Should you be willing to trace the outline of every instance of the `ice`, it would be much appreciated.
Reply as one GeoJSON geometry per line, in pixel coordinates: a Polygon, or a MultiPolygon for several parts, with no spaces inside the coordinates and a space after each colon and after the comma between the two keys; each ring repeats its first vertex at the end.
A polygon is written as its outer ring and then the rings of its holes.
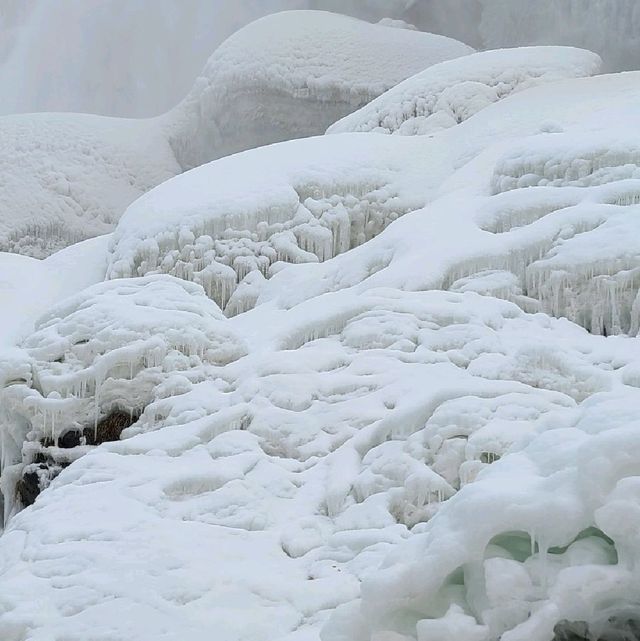
{"type": "Polygon", "coordinates": [[[477,641],[566,641],[573,638],[618,639],[637,631],[640,380],[636,283],[637,131],[640,122],[640,73],[563,80],[518,91],[445,130],[424,137],[348,133],[280,143],[220,159],[163,183],[130,206],[109,241],[107,279],[54,304],[16,348],[4,352],[0,366],[2,456],[6,522],[0,542],[0,637],[13,641],[86,638],[98,641],[211,639],[212,630],[227,641],[418,641],[470,639],[477,641]]]}
{"type": "MultiPolygon", "coordinates": [[[[267,278],[279,263],[308,263],[328,260],[375,237],[390,223],[406,212],[419,208],[425,200],[425,187],[399,193],[408,178],[399,171],[409,150],[415,148],[415,142],[407,138],[406,145],[393,145],[383,139],[321,137],[291,142],[279,147],[266,147],[222,159],[167,182],[134,203],[121,219],[113,238],[107,277],[116,278],[166,273],[200,283],[211,297],[223,308],[233,299],[229,313],[235,312],[239,295],[232,299],[236,286],[257,271],[267,278]]],[[[246,293],[240,309],[247,310],[246,293]]],[[[418,174],[417,165],[411,173],[418,174]]]]}
{"type": "MultiPolygon", "coordinates": [[[[217,306],[206,298],[200,287],[166,276],[98,283],[56,306],[39,320],[35,331],[22,342],[23,358],[11,352],[4,370],[23,372],[7,376],[1,393],[4,430],[10,433],[8,445],[3,441],[1,458],[3,467],[22,465],[22,479],[36,463],[41,464],[38,473],[42,476],[56,466],[54,477],[60,471],[61,453],[57,450],[60,445],[65,449],[117,439],[122,429],[132,424],[159,393],[162,398],[184,393],[207,376],[216,377],[207,367],[224,365],[244,354],[243,344],[225,324],[225,320],[217,306]],[[24,447],[15,447],[23,441],[24,447]]],[[[6,486],[3,491],[6,521],[15,510],[15,486],[6,486]]]]}
{"type": "Polygon", "coordinates": [[[601,63],[599,56],[583,50],[558,47],[523,47],[482,52],[434,65],[400,83],[359,110],[347,116],[330,127],[327,133],[341,133],[351,131],[373,131],[377,133],[408,135],[425,135],[453,126],[467,119],[485,107],[514,93],[536,85],[574,77],[590,76],[598,73],[601,63]]]}
{"type": "Polygon", "coordinates": [[[328,125],[414,73],[443,60],[469,53],[474,50],[455,40],[431,34],[389,28],[325,12],[299,11],[279,13],[252,23],[227,40],[212,55],[188,96],[175,108],[156,118],[138,120],[83,114],[26,114],[0,117],[0,171],[4,177],[0,192],[0,250],[42,258],[81,240],[110,232],[128,205],[148,190],[191,167],[227,154],[263,144],[322,133],[328,125]]]}
{"type": "Polygon", "coordinates": [[[321,11],[289,11],[270,15],[251,23],[226,40],[214,53],[186,99],[165,117],[170,121],[170,140],[182,167],[194,167],[212,159],[264,144],[322,133],[335,121],[360,107],[406,78],[436,63],[473,53],[472,48],[456,40],[437,35],[380,24],[376,25],[348,17],[321,11]]]}

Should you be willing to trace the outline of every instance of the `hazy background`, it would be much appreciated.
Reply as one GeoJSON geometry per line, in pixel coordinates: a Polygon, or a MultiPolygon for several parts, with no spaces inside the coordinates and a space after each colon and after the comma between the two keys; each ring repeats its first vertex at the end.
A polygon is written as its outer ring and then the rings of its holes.
{"type": "Polygon", "coordinates": [[[222,40],[246,23],[268,13],[284,9],[309,8],[333,10],[373,21],[386,17],[401,18],[425,30],[453,36],[481,49],[524,44],[571,44],[592,49],[604,56],[608,70],[640,69],[640,0],[0,0],[0,114],[30,111],[79,111],[122,116],[150,116],[166,111],[185,95],[210,54],[222,40]]]}

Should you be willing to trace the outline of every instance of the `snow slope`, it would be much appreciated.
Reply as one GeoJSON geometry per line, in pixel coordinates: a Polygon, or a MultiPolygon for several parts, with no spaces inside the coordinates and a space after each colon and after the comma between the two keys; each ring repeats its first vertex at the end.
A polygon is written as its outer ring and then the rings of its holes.
{"type": "Polygon", "coordinates": [[[445,37],[378,26],[334,14],[319,12],[293,12],[276,14],[246,27],[228,40],[213,55],[185,102],[161,118],[146,120],[117,119],[83,114],[34,114],[0,117],[0,171],[4,177],[0,190],[0,250],[43,257],[82,239],[110,232],[127,205],[154,186],[192,166],[250,146],[323,132],[331,122],[430,64],[473,51],[467,46],[445,37]]]}
{"type": "Polygon", "coordinates": [[[5,311],[0,322],[0,350],[11,347],[32,331],[36,320],[56,302],[87,287],[104,279],[107,265],[108,236],[99,236],[73,245],[42,260],[11,253],[0,253],[0,308],[5,311]]]}
{"type": "Polygon", "coordinates": [[[570,78],[594,75],[600,71],[601,61],[597,55],[582,50],[556,47],[524,47],[476,53],[467,57],[441,63],[433,66],[400,83],[373,101],[329,127],[328,133],[342,133],[352,131],[369,131],[405,135],[428,134],[460,123],[487,106],[512,94],[539,84],[570,78]]]}
{"type": "Polygon", "coordinates": [[[533,641],[635,638],[638,627],[638,388],[638,257],[635,228],[638,206],[640,72],[562,81],[518,92],[434,136],[382,136],[352,133],[289,142],[228,157],[182,175],[140,198],[122,218],[109,249],[109,280],[57,305],[2,367],[3,489],[7,507],[44,489],[32,505],[13,515],[0,541],[0,636],[8,641],[210,639],[213,632],[228,641],[533,641]],[[268,261],[267,278],[253,277],[229,319],[221,314],[204,274],[232,289],[241,273],[261,273],[268,261]],[[116,430],[115,442],[89,443],[105,421],[116,430]],[[67,429],[88,434],[65,448],[67,429]],[[229,358],[214,357],[224,345],[233,351],[229,358]]]}

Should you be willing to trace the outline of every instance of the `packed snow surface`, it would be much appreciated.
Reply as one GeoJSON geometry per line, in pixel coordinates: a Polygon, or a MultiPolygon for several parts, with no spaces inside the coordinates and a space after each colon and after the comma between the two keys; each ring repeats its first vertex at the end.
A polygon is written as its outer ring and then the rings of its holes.
{"type": "Polygon", "coordinates": [[[180,105],[162,117],[146,120],[111,118],[85,114],[31,114],[0,117],[0,250],[41,258],[78,241],[110,232],[127,206],[151,188],[186,169],[221,156],[261,144],[323,133],[329,124],[377,96],[405,78],[437,62],[472,52],[468,46],[446,37],[371,24],[327,12],[299,11],[275,14],[245,27],[215,51],[190,93],[180,105]]]}
{"type": "Polygon", "coordinates": [[[640,195],[640,72],[564,80],[518,91],[452,127],[425,137],[351,133],[283,143],[221,159],[166,182],[131,205],[109,241],[106,279],[56,304],[15,348],[1,356],[2,488],[7,525],[0,542],[0,637],[9,641],[211,640],[212,629],[224,641],[541,641],[636,639],[640,624],[639,503],[640,275],[637,225],[640,195]]]}

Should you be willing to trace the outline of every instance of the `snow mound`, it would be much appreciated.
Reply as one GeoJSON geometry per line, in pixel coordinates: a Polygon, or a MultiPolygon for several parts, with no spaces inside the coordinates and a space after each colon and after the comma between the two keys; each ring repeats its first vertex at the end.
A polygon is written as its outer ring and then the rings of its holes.
{"type": "MultiPolygon", "coordinates": [[[[284,270],[264,285],[256,302],[259,306],[272,300],[285,308],[322,293],[355,287],[356,291],[377,286],[417,289],[434,288],[476,292],[505,298],[532,312],[543,311],[555,316],[565,316],[596,334],[637,334],[639,326],[636,215],[638,204],[638,144],[632,132],[637,122],[639,74],[631,73],[564,81],[523,91],[489,107],[463,123],[427,139],[409,136],[409,140],[423,140],[418,163],[428,156],[438,159],[438,166],[423,164],[422,181],[431,184],[427,208],[404,216],[364,246],[321,265],[307,265],[292,271],[284,270]],[[373,272],[368,267],[379,256],[386,256],[384,265],[373,272]]],[[[385,139],[402,140],[406,137],[380,136],[385,139]]]]}
{"type": "Polygon", "coordinates": [[[0,194],[0,250],[31,255],[40,258],[87,238],[110,232],[127,205],[155,185],[179,173],[180,169],[165,138],[151,122],[127,120],[80,114],[30,114],[0,118],[0,172],[3,178],[0,194]]]}
{"type": "Polygon", "coordinates": [[[406,78],[436,63],[473,53],[473,49],[458,41],[439,35],[372,24],[353,18],[321,11],[290,11],[270,15],[251,23],[229,38],[214,52],[187,98],[166,117],[172,145],[182,166],[189,167],[242,150],[284,140],[324,133],[329,125],[375,98],[406,78]]]}
{"type": "Polygon", "coordinates": [[[601,63],[599,56],[588,51],[566,47],[522,47],[520,48],[481,52],[432,66],[400,83],[361,109],[347,116],[330,127],[327,133],[359,132],[372,131],[378,133],[408,135],[424,135],[453,126],[467,119],[485,107],[514,93],[541,84],[569,78],[588,76],[598,73],[601,63]]]}
{"type": "Polygon", "coordinates": [[[99,236],[73,245],[42,260],[11,253],[0,253],[0,309],[4,310],[0,324],[0,350],[14,345],[32,331],[35,321],[58,301],[93,284],[104,280],[107,264],[108,236],[99,236]]]}
{"type": "Polygon", "coordinates": [[[446,37],[385,27],[325,12],[301,11],[273,14],[240,30],[216,50],[188,96],[178,107],[163,116],[143,121],[78,114],[30,114],[0,118],[0,171],[4,178],[0,191],[0,250],[42,258],[80,240],[110,232],[128,205],[150,189],[186,169],[231,153],[267,143],[322,133],[329,124],[372,99],[405,78],[434,63],[471,52],[469,47],[446,37]]]}
{"type": "Polygon", "coordinates": [[[117,439],[122,428],[132,424],[154,397],[183,393],[206,376],[216,378],[213,370],[206,367],[223,365],[244,354],[243,344],[228,327],[218,307],[205,297],[201,287],[165,276],[98,283],[61,302],[39,321],[35,331],[22,344],[24,358],[10,351],[5,365],[1,403],[7,429],[3,430],[2,466],[17,465],[14,469],[3,471],[5,518],[15,509],[15,488],[5,479],[22,473],[19,496],[26,505],[25,477],[35,473],[46,478],[38,483],[41,491],[59,470],[61,461],[68,465],[74,457],[75,446],[99,444],[104,441],[117,439]]]}
{"type": "Polygon", "coordinates": [[[519,448],[495,464],[451,499],[422,531],[392,553],[378,572],[364,581],[362,603],[346,606],[324,633],[322,639],[457,639],[523,641],[547,641],[551,639],[633,639],[638,628],[637,595],[638,576],[637,565],[638,472],[640,464],[637,455],[638,423],[631,408],[639,401],[637,389],[628,388],[590,400],[581,411],[555,415],[524,448],[519,448]]]}
{"type": "Polygon", "coordinates": [[[392,145],[382,138],[356,137],[337,141],[333,136],[294,141],[238,154],[188,172],[158,187],[130,206],[120,221],[112,239],[108,278],[117,278],[165,273],[199,283],[221,307],[237,313],[252,307],[262,282],[285,264],[324,261],[370,240],[401,215],[420,207],[425,203],[424,188],[403,189],[412,172],[402,171],[413,140],[405,146],[392,145]]]}

